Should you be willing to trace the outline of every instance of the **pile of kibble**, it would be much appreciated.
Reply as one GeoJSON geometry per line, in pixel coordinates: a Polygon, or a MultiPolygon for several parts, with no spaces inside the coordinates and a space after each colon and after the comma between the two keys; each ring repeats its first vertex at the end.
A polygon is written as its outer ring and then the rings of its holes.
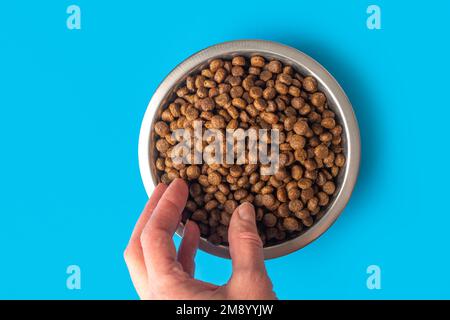
{"type": "Polygon", "coordinates": [[[154,129],[157,135],[156,146],[158,153],[156,165],[161,181],[167,184],[179,176],[188,182],[190,195],[186,207],[189,217],[198,223],[202,236],[212,243],[227,245],[227,233],[231,216],[240,203],[248,201],[254,205],[259,234],[266,247],[297,236],[321,218],[336,190],[336,178],[345,163],[342,141],[342,126],[338,124],[334,112],[328,108],[326,95],[318,90],[317,80],[309,75],[305,77],[295,71],[293,67],[272,59],[267,61],[263,56],[255,55],[250,58],[239,56],[230,59],[216,59],[198,73],[190,75],[176,91],[176,96],[164,108],[154,129]],[[192,130],[194,120],[202,120],[205,127],[222,130],[239,128],[279,129],[279,170],[273,175],[261,175],[261,164],[230,165],[226,164],[196,165],[174,163],[170,155],[174,145],[178,143],[170,134],[181,128],[192,130]]]}

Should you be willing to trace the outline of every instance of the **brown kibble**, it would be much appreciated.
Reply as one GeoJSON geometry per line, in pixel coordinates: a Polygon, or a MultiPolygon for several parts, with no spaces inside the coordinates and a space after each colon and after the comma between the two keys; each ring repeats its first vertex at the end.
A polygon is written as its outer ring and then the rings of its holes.
{"type": "Polygon", "coordinates": [[[307,209],[303,209],[299,211],[297,211],[295,212],[295,216],[298,218],[302,220],[307,218],[310,217],[310,211],[307,209]]]}
{"type": "Polygon", "coordinates": [[[201,172],[200,167],[196,165],[191,165],[186,169],[186,173],[189,180],[193,180],[198,178],[200,176],[201,172]]]}
{"type": "Polygon", "coordinates": [[[220,223],[223,225],[228,226],[230,222],[231,218],[231,215],[224,211],[220,213],[220,223]]]}
{"type": "Polygon", "coordinates": [[[199,114],[199,113],[198,109],[194,108],[193,106],[189,106],[186,110],[186,118],[187,120],[192,121],[198,118],[199,114]]]}
{"type": "Polygon", "coordinates": [[[253,103],[255,107],[258,111],[264,111],[266,109],[267,105],[267,101],[261,98],[256,98],[253,103]]]}
{"type": "Polygon", "coordinates": [[[198,209],[194,211],[191,217],[192,220],[197,221],[205,221],[207,218],[207,214],[205,210],[203,209],[198,209]]]}
{"type": "Polygon", "coordinates": [[[161,114],[161,118],[163,121],[170,122],[174,121],[175,118],[170,111],[166,109],[167,110],[164,110],[161,114]]]}
{"type": "Polygon", "coordinates": [[[321,206],[324,206],[328,204],[329,202],[329,196],[324,192],[321,191],[317,193],[318,200],[319,200],[318,204],[321,206]]]}
{"type": "Polygon", "coordinates": [[[263,222],[266,227],[273,227],[275,226],[277,222],[277,218],[274,214],[268,213],[263,216],[263,222]]]}
{"type": "Polygon", "coordinates": [[[303,190],[306,189],[311,188],[312,184],[312,180],[305,178],[303,178],[299,180],[297,184],[299,188],[303,190]]]}
{"type": "Polygon", "coordinates": [[[274,205],[276,201],[275,197],[271,194],[266,194],[262,196],[262,204],[267,207],[270,207],[274,205]]]}
{"type": "Polygon", "coordinates": [[[288,94],[289,90],[289,87],[286,85],[278,81],[276,81],[275,85],[275,89],[279,94],[284,95],[288,94]]]}
{"type": "Polygon", "coordinates": [[[221,182],[222,177],[221,176],[218,172],[214,171],[209,174],[207,180],[208,178],[208,183],[210,183],[212,185],[218,186],[221,182]]]}
{"type": "Polygon", "coordinates": [[[326,158],[328,155],[329,151],[326,145],[322,144],[320,144],[314,149],[314,153],[317,158],[322,159],[326,158]]]}
{"type": "Polygon", "coordinates": [[[314,222],[311,216],[308,217],[302,220],[302,222],[306,227],[310,227],[312,226],[314,222]]]}
{"type": "Polygon", "coordinates": [[[278,229],[273,227],[269,227],[271,228],[266,228],[265,233],[267,241],[268,240],[270,240],[276,238],[277,232],[278,234],[278,229]]]}
{"type": "Polygon", "coordinates": [[[341,153],[340,153],[336,155],[334,162],[337,167],[343,167],[345,163],[345,156],[341,153]]]}
{"type": "Polygon", "coordinates": [[[199,107],[204,111],[210,111],[214,109],[215,105],[215,104],[214,100],[210,97],[204,99],[198,100],[199,107]]]}
{"type": "Polygon", "coordinates": [[[219,59],[215,59],[211,61],[209,67],[212,72],[215,72],[224,65],[224,64],[223,60],[219,59]]]}
{"type": "Polygon", "coordinates": [[[256,99],[262,97],[263,93],[263,90],[259,87],[254,86],[250,88],[249,93],[250,97],[254,99],[256,99]]]}
{"type": "Polygon", "coordinates": [[[263,57],[259,56],[252,56],[250,60],[251,65],[254,67],[262,68],[265,64],[265,59],[263,57]]]}
{"type": "Polygon", "coordinates": [[[234,192],[234,196],[235,200],[239,201],[247,197],[248,195],[248,191],[245,189],[240,189],[234,192]]]}
{"type": "Polygon", "coordinates": [[[327,194],[329,195],[333,195],[333,192],[334,194],[336,187],[335,189],[335,184],[331,181],[327,181],[322,187],[323,191],[327,194]]]}
{"type": "MultiPolygon", "coordinates": [[[[227,74],[227,71],[223,68],[219,68],[215,73],[213,78],[215,83],[217,83],[222,84],[226,78],[227,74]]],[[[214,87],[214,83],[211,83],[211,86],[214,87]]],[[[207,87],[205,84],[205,82],[204,81],[204,86],[207,87]]]]}
{"type": "Polygon", "coordinates": [[[305,167],[307,171],[312,171],[316,169],[317,167],[317,165],[315,161],[310,159],[309,159],[304,162],[304,167],[305,167]]]}
{"type": "Polygon", "coordinates": [[[296,218],[290,217],[285,217],[283,221],[283,227],[288,231],[295,231],[299,228],[299,224],[296,218]]]}
{"type": "Polygon", "coordinates": [[[234,177],[240,177],[242,174],[243,170],[241,166],[239,165],[234,165],[230,167],[230,174],[234,177]]]}
{"type": "Polygon", "coordinates": [[[303,175],[303,171],[302,167],[298,165],[294,165],[291,169],[291,174],[292,178],[296,180],[300,180],[301,179],[303,175]]]}
{"type": "Polygon", "coordinates": [[[205,205],[205,209],[206,211],[210,211],[214,209],[219,205],[218,201],[214,199],[215,200],[212,200],[208,201],[205,205]]]}
{"type": "Polygon", "coordinates": [[[309,127],[306,121],[297,121],[294,125],[293,129],[296,134],[304,136],[306,135],[309,129],[309,127]]]}
{"type": "Polygon", "coordinates": [[[295,134],[291,136],[290,141],[290,146],[295,150],[301,149],[305,146],[306,142],[305,138],[303,136],[296,134],[295,134]]]}
{"type": "Polygon", "coordinates": [[[277,195],[277,200],[279,200],[281,202],[286,202],[288,201],[287,192],[285,188],[278,188],[276,193],[277,195]]]}
{"type": "Polygon", "coordinates": [[[230,89],[230,95],[232,99],[237,98],[241,98],[244,92],[244,89],[240,86],[235,86],[230,89]]]}
{"type": "Polygon", "coordinates": [[[270,71],[266,70],[265,70],[261,72],[259,76],[261,80],[265,82],[269,81],[272,77],[273,75],[270,71]]]}
{"type": "Polygon", "coordinates": [[[307,206],[308,210],[313,211],[317,208],[319,201],[317,197],[312,197],[314,198],[309,199],[307,203],[307,206]]]}
{"type": "Polygon", "coordinates": [[[227,200],[227,199],[226,195],[222,192],[220,191],[216,191],[214,194],[214,196],[216,199],[220,204],[224,204],[227,200]]]}
{"type": "Polygon", "coordinates": [[[313,93],[311,97],[311,102],[314,106],[319,107],[324,107],[325,104],[327,100],[325,95],[321,92],[315,92],[317,93],[313,93]]]}
{"type": "Polygon", "coordinates": [[[165,165],[164,160],[163,158],[158,158],[156,161],[156,165],[155,165],[157,169],[157,170],[162,171],[166,170],[165,169],[165,165]]]}
{"type": "MultiPolygon", "coordinates": [[[[317,179],[317,171],[315,170],[308,170],[304,172],[304,177],[308,179],[313,180],[313,181],[317,179]]],[[[315,163],[314,160],[313,162],[315,163]]],[[[306,161],[305,162],[306,164],[306,161]]]]}
{"type": "Polygon", "coordinates": [[[166,139],[158,139],[156,143],[156,148],[159,152],[164,153],[169,149],[169,144],[166,139]]]}
{"type": "Polygon", "coordinates": [[[188,200],[186,204],[186,209],[190,211],[191,212],[195,212],[193,211],[197,210],[197,204],[192,200],[188,200]]]}
{"type": "MultiPolygon", "coordinates": [[[[228,227],[233,213],[240,204],[247,201],[254,204],[258,231],[264,245],[272,245],[297,236],[304,227],[310,227],[324,215],[331,196],[336,192],[336,178],[345,163],[343,128],[338,122],[339,116],[327,104],[327,96],[319,90],[316,78],[298,73],[294,67],[272,59],[256,55],[248,59],[242,56],[236,56],[230,59],[220,57],[211,60],[207,66],[194,75],[189,75],[175,88],[175,96],[168,102],[154,125],[156,157],[155,166],[161,182],[167,184],[179,177],[189,182],[189,195],[185,210],[199,226],[201,236],[214,244],[228,245],[228,227]],[[226,129],[263,129],[279,131],[279,167],[273,174],[263,175],[263,168],[270,168],[267,164],[253,163],[256,159],[245,146],[245,162],[237,164],[216,163],[190,164],[194,159],[194,149],[186,157],[190,163],[180,163],[172,160],[177,142],[186,137],[180,135],[172,136],[179,129],[186,129],[193,137],[195,120],[202,120],[206,129],[215,129],[224,135],[226,129]]],[[[194,146],[198,152],[215,141],[215,137],[209,137],[194,146]]],[[[272,143],[269,130],[269,135],[258,135],[259,142],[272,143]]],[[[221,145],[222,151],[226,154],[227,145],[221,145]]]]}
{"type": "Polygon", "coordinates": [[[304,89],[309,92],[313,92],[317,91],[318,87],[317,80],[314,78],[309,76],[304,78],[302,84],[304,89]]]}
{"type": "Polygon", "coordinates": [[[243,76],[245,72],[243,67],[239,66],[233,66],[231,70],[231,74],[236,77],[241,77],[243,76]]]}
{"type": "Polygon", "coordinates": [[[277,76],[277,80],[284,84],[289,85],[293,84],[292,83],[292,77],[290,75],[283,73],[282,73],[277,76]]]}
{"type": "Polygon", "coordinates": [[[257,67],[252,67],[252,66],[248,68],[248,72],[250,75],[254,75],[256,76],[260,75],[261,71],[261,69],[257,67]]]}
{"type": "Polygon", "coordinates": [[[238,205],[237,201],[233,200],[227,200],[224,204],[224,208],[227,213],[232,214],[234,212],[238,205]]]}
{"type": "Polygon", "coordinates": [[[217,129],[222,129],[226,127],[226,122],[223,116],[217,115],[216,115],[211,118],[211,124],[212,128],[217,129]]]}
{"type": "Polygon", "coordinates": [[[307,201],[313,197],[314,196],[314,192],[313,188],[306,188],[308,189],[303,189],[301,192],[301,196],[302,200],[307,201]]]}
{"type": "Polygon", "coordinates": [[[289,216],[290,211],[289,210],[288,203],[282,203],[277,209],[277,215],[280,217],[285,217],[289,216]]]}
{"type": "Polygon", "coordinates": [[[215,97],[215,103],[219,106],[224,106],[230,102],[230,98],[228,94],[226,93],[222,93],[215,97]]]}
{"type": "Polygon", "coordinates": [[[278,121],[278,116],[272,113],[268,112],[262,112],[261,115],[260,115],[263,120],[270,124],[276,124],[278,121]]]}
{"type": "Polygon", "coordinates": [[[278,73],[282,72],[282,66],[280,62],[276,60],[272,60],[274,61],[270,61],[267,65],[267,70],[271,72],[272,73],[278,73]]]}
{"type": "Polygon", "coordinates": [[[289,210],[294,213],[299,211],[302,210],[304,205],[303,204],[299,199],[296,199],[289,202],[289,210]]]}
{"type": "Polygon", "coordinates": [[[244,109],[247,105],[247,103],[244,99],[240,98],[235,98],[233,99],[232,100],[232,105],[240,109],[244,109]]]}
{"type": "Polygon", "coordinates": [[[231,60],[232,65],[237,66],[245,66],[246,62],[245,58],[242,56],[235,56],[237,57],[233,57],[232,62],[231,60]]]}
{"type": "Polygon", "coordinates": [[[331,129],[335,127],[336,126],[336,122],[334,118],[329,117],[327,118],[322,119],[321,124],[324,128],[331,129]]]}
{"type": "Polygon", "coordinates": [[[284,124],[284,128],[286,131],[290,131],[293,130],[294,126],[296,122],[296,116],[289,116],[285,118],[284,121],[283,126],[284,124]]]}
{"type": "Polygon", "coordinates": [[[336,137],[336,136],[340,136],[341,135],[343,130],[342,127],[343,126],[337,125],[329,131],[333,134],[332,135],[336,137]]]}
{"type": "Polygon", "coordinates": [[[291,96],[296,97],[300,97],[301,93],[301,92],[300,88],[299,88],[295,86],[289,86],[288,92],[291,96]]]}
{"type": "Polygon", "coordinates": [[[169,127],[164,121],[158,121],[155,125],[155,131],[159,136],[164,137],[170,132],[169,127]]]}
{"type": "Polygon", "coordinates": [[[201,187],[198,183],[194,183],[190,185],[189,192],[191,197],[194,198],[200,195],[202,191],[201,188],[201,187]]]}
{"type": "Polygon", "coordinates": [[[260,193],[264,195],[267,194],[272,194],[274,192],[274,188],[271,186],[264,186],[260,191],[260,193]]]}
{"type": "Polygon", "coordinates": [[[290,200],[294,200],[299,198],[301,194],[299,189],[295,186],[295,187],[289,189],[288,192],[288,197],[290,200]]]}

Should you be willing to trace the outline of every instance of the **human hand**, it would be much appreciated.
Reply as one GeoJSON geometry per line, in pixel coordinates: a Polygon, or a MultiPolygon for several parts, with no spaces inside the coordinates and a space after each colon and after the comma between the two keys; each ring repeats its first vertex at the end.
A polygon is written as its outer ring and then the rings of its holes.
{"type": "Polygon", "coordinates": [[[188,221],[185,227],[182,241],[178,253],[172,240],[173,235],[177,228],[188,197],[188,187],[182,179],[176,179],[168,186],[160,184],[156,187],[135,227],[124,255],[133,283],[141,299],[277,299],[272,289],[272,284],[267,274],[265,267],[261,240],[257,232],[254,207],[249,203],[244,203],[237,208],[233,214],[230,222],[228,236],[233,272],[227,284],[220,286],[201,281],[194,278],[194,258],[198,246],[200,234],[198,227],[194,222],[188,221]]]}

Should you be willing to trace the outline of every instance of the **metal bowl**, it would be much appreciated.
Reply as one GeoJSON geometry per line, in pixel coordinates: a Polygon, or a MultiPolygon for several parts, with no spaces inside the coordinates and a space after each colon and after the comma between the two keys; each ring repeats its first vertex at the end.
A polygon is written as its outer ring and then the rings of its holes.
{"type": "MultiPolygon", "coordinates": [[[[155,166],[156,154],[154,130],[154,123],[159,119],[162,109],[166,102],[174,97],[174,92],[182,83],[186,76],[203,68],[214,58],[231,58],[237,55],[249,56],[259,54],[267,58],[275,58],[286,64],[293,66],[300,74],[314,76],[318,81],[320,90],[326,94],[329,107],[335,112],[338,119],[343,128],[343,144],[346,157],[346,163],[337,178],[337,190],[334,197],[332,197],[323,217],[310,228],[298,236],[282,243],[264,248],[264,255],[266,259],[283,256],[300,249],[316,239],[328,229],[339,216],[348,202],[357,179],[360,161],[360,136],[358,124],[350,102],[337,81],[320,64],[310,57],[294,48],[274,42],[258,40],[240,40],[217,44],[207,48],[189,57],[176,67],[161,83],[154,94],[148,106],[143,119],[140,132],[138,151],[140,172],[146,192],[150,197],[158,181],[157,172],[155,166]]],[[[199,248],[211,254],[226,258],[230,258],[228,246],[215,245],[201,237],[199,248]]],[[[177,235],[182,235],[183,226],[180,224],[177,231],[177,235]]]]}

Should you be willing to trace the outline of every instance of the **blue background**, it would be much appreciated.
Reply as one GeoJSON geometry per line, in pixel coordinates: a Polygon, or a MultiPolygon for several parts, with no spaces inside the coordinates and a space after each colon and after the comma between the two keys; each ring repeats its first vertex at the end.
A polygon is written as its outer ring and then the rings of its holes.
{"type": "MultiPolygon", "coordinates": [[[[152,94],[161,80],[174,66],[193,53],[212,44],[233,39],[257,38],[279,41],[297,48],[312,56],[327,68],[341,84],[352,102],[360,125],[363,148],[359,180],[350,202],[341,217],[320,239],[298,252],[266,262],[279,298],[388,298],[450,298],[450,282],[448,186],[448,137],[450,110],[447,98],[450,50],[448,44],[450,5],[448,1],[428,1],[419,5],[398,1],[187,1],[78,1],[3,1],[0,8],[0,298],[55,298],[59,299],[136,298],[122,255],[132,229],[147,198],[138,171],[137,146],[140,123],[152,94]],[[66,8],[72,4],[80,5],[82,14],[82,30],[68,30],[66,26],[66,8]],[[382,30],[367,30],[366,9],[369,4],[378,4],[382,11],[382,30]],[[82,271],[82,290],[66,289],[66,266],[78,264],[82,271]],[[382,272],[382,290],[368,290],[366,268],[372,264],[380,265],[382,272]]],[[[197,276],[203,280],[224,284],[230,275],[230,262],[201,252],[197,256],[197,276]]]]}

